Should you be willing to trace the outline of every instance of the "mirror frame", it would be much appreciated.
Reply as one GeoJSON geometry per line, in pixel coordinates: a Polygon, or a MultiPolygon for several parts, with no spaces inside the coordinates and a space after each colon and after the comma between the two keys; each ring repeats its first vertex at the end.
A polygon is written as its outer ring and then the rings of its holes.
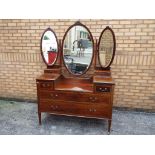
{"type": "Polygon", "coordinates": [[[95,55],[94,48],[95,50],[94,45],[94,40],[92,34],[89,29],[90,28],[88,28],[83,24],[79,21],[76,22],[67,29],[63,37],[62,44],[62,57],[61,57],[63,60],[64,65],[68,72],[75,76],[82,76],[83,75],[88,71],[92,64],[94,59],[94,53],[95,55]],[[66,37],[69,31],[72,27],[74,27],[75,26],[81,26],[85,28],[89,33],[90,37],[92,41],[92,57],[90,63],[88,67],[83,73],[78,75],[71,72],[67,67],[65,62],[63,53],[65,52],[63,52],[64,42],[66,37]]]}
{"type": "Polygon", "coordinates": [[[43,33],[42,34],[40,42],[40,49],[42,58],[44,62],[47,66],[54,66],[58,58],[59,54],[59,46],[57,37],[54,31],[49,27],[50,28],[45,29],[43,33]],[[42,47],[42,42],[44,34],[48,31],[51,31],[54,35],[56,39],[57,45],[57,55],[55,60],[52,64],[48,64],[45,59],[43,54],[42,47]]]}
{"type": "Polygon", "coordinates": [[[98,58],[99,64],[101,67],[101,68],[105,69],[109,69],[113,61],[115,56],[116,44],[116,40],[114,32],[112,29],[112,27],[111,29],[108,25],[105,29],[104,28],[100,35],[98,45],[97,44],[98,50],[98,58]],[[101,64],[100,59],[99,53],[100,51],[99,50],[101,49],[99,49],[102,36],[106,30],[109,30],[111,32],[113,39],[113,52],[112,57],[110,63],[106,66],[103,67],[101,64]]]}

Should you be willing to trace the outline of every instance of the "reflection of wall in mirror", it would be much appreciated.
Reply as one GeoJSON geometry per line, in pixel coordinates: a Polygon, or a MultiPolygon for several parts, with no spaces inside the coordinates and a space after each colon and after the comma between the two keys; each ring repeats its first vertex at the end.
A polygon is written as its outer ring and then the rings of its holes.
{"type": "Polygon", "coordinates": [[[106,64],[106,54],[103,50],[103,53],[100,53],[100,62],[102,66],[105,66],[106,64]]]}
{"type": "Polygon", "coordinates": [[[67,34],[67,35],[64,42],[64,54],[72,55],[71,54],[80,49],[78,49],[78,44],[77,40],[83,39],[87,39],[88,41],[89,35],[88,31],[83,27],[81,26],[75,26],[71,28],[67,34]]]}
{"type": "Polygon", "coordinates": [[[112,57],[113,47],[113,37],[110,31],[108,30],[106,30],[103,34],[101,39],[100,46],[100,52],[102,56],[104,53],[105,57],[104,55],[104,60],[101,59],[101,57],[100,57],[100,61],[101,61],[102,61],[106,64],[103,65],[102,62],[101,63],[101,65],[102,65],[104,66],[108,65],[110,62],[112,57]]]}
{"type": "MultiPolygon", "coordinates": [[[[111,47],[106,48],[108,47],[102,47],[100,51],[100,61],[103,61],[104,62],[104,66],[108,65],[110,62],[111,61],[113,48],[111,47]],[[101,56],[102,54],[102,58],[101,56]],[[104,58],[104,60],[102,59],[104,58]],[[104,57],[103,56],[104,54],[104,57]]],[[[102,62],[101,64],[103,65],[102,62]]]]}

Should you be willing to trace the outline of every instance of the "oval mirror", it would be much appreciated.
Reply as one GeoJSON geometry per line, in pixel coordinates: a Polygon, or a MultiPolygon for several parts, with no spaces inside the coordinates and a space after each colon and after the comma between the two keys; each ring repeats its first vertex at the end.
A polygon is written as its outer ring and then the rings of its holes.
{"type": "Polygon", "coordinates": [[[49,66],[55,65],[54,64],[56,61],[58,54],[58,43],[57,38],[53,30],[49,28],[45,30],[41,38],[41,54],[45,63],[49,66]]]}
{"type": "Polygon", "coordinates": [[[114,33],[110,27],[106,27],[102,32],[99,40],[99,43],[98,48],[99,46],[98,50],[99,48],[99,61],[100,65],[104,68],[106,68],[110,66],[114,58],[115,52],[116,43],[115,42],[115,37],[114,33]]]}
{"type": "Polygon", "coordinates": [[[76,22],[75,24],[70,27],[69,28],[65,34],[63,40],[63,55],[64,63],[69,72],[75,75],[81,75],[85,73],[87,71],[91,64],[93,56],[93,38],[88,28],[79,22],[76,22]]]}

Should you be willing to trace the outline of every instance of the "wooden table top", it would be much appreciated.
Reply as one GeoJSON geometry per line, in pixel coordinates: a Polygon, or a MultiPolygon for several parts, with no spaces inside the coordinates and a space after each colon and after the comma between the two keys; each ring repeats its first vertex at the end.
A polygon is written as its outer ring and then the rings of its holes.
{"type": "Polygon", "coordinates": [[[91,80],[87,79],[89,80],[85,79],[84,81],[84,79],[82,80],[78,79],[80,80],[73,78],[65,78],[61,79],[58,83],[57,81],[55,85],[55,90],[63,90],[70,91],[85,92],[93,92],[93,82],[92,84],[91,80]]]}
{"type": "Polygon", "coordinates": [[[52,81],[57,79],[60,75],[61,74],[56,74],[46,73],[44,74],[43,74],[36,79],[36,80],[40,80],[43,81],[41,80],[45,81],[44,80],[48,81],[52,81]]]}
{"type": "Polygon", "coordinates": [[[104,83],[109,84],[114,84],[114,82],[111,76],[103,76],[97,75],[93,77],[93,83],[101,83],[106,84],[104,83]]]}

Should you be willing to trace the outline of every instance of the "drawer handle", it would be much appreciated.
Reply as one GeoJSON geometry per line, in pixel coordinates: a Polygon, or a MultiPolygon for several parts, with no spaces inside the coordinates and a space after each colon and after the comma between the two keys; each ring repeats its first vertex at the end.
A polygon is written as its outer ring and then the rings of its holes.
{"type": "Polygon", "coordinates": [[[50,107],[54,110],[58,109],[58,106],[51,105],[53,106],[50,107]]]}
{"type": "Polygon", "coordinates": [[[55,94],[50,94],[50,95],[52,98],[57,97],[59,96],[57,94],[53,95],[55,94]]]}
{"type": "Polygon", "coordinates": [[[42,87],[49,87],[51,85],[49,84],[42,84],[42,87]]]}
{"type": "Polygon", "coordinates": [[[42,84],[43,87],[46,87],[46,84],[42,84]]]}
{"type": "Polygon", "coordinates": [[[108,88],[104,88],[100,87],[99,90],[102,90],[100,91],[104,92],[108,90],[108,88]]]}
{"type": "Polygon", "coordinates": [[[94,98],[92,97],[88,98],[91,100],[94,98]]]}
{"type": "Polygon", "coordinates": [[[95,98],[91,97],[90,99],[92,102],[96,102],[97,98],[98,97],[93,97],[95,98]]]}
{"type": "Polygon", "coordinates": [[[96,109],[89,109],[90,112],[96,112],[96,109]]]}
{"type": "Polygon", "coordinates": [[[97,97],[90,97],[89,99],[93,101],[97,100],[97,97]]]}

